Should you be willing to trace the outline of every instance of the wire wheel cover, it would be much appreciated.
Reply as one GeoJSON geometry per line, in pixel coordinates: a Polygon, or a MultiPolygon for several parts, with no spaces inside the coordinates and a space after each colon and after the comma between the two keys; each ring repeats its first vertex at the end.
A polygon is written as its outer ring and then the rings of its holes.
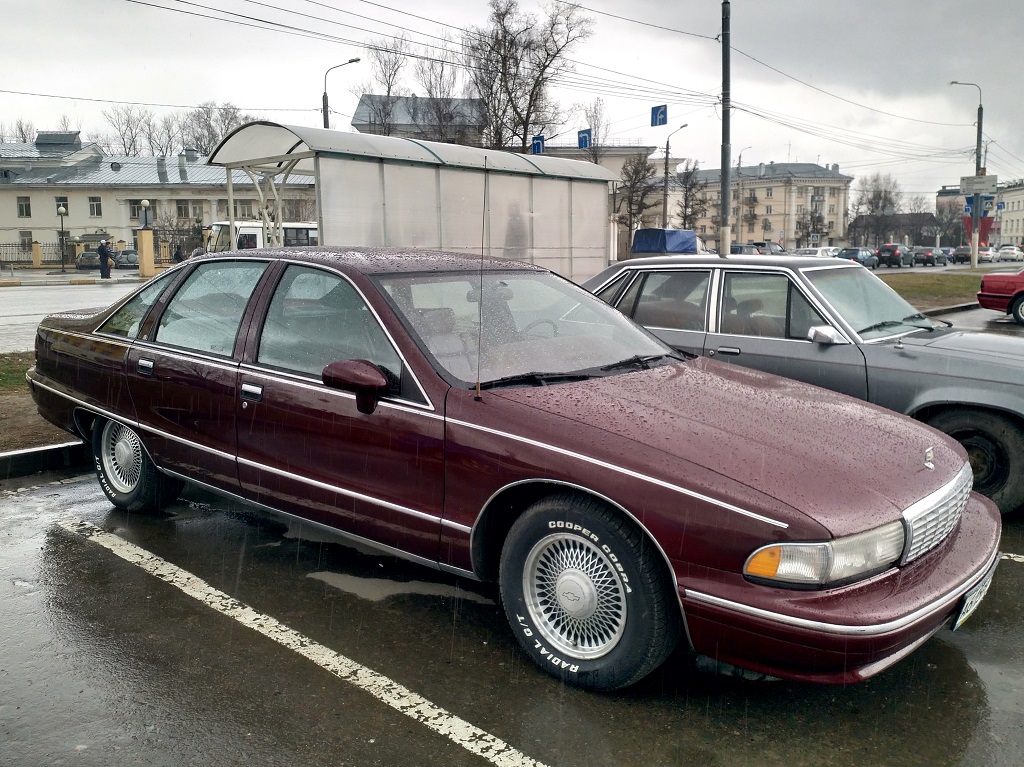
{"type": "Polygon", "coordinates": [[[626,604],[622,587],[612,563],[602,551],[587,540],[566,534],[555,534],[543,538],[534,545],[527,556],[523,574],[523,588],[530,617],[545,639],[560,653],[574,659],[595,659],[607,654],[618,644],[626,624],[626,604]]]}
{"type": "Polygon", "coordinates": [[[102,464],[107,481],[120,493],[131,493],[137,486],[141,476],[143,461],[141,442],[135,432],[122,424],[110,420],[104,428],[102,438],[102,464]]]}

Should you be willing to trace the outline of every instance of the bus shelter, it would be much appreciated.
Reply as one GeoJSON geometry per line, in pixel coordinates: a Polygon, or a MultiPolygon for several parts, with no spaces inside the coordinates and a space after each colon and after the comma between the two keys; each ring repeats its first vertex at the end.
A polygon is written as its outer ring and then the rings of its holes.
{"type": "MultiPolygon", "coordinates": [[[[609,201],[609,184],[619,180],[613,173],[593,163],[541,155],[529,155],[414,139],[354,133],[260,121],[243,125],[224,138],[209,157],[208,164],[246,172],[256,187],[272,244],[274,228],[280,224],[282,193],[291,177],[314,178],[320,243],[329,245],[421,247],[512,258],[542,265],[577,281],[593,275],[615,258],[615,240],[609,201]],[[278,221],[271,220],[267,211],[275,211],[278,221]]],[[[228,214],[233,217],[232,173],[227,173],[228,214]]]]}

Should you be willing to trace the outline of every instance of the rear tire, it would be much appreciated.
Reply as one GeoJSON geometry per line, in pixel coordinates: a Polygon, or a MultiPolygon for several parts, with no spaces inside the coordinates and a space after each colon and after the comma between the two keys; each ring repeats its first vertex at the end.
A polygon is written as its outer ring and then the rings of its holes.
{"type": "Polygon", "coordinates": [[[958,407],[941,413],[929,421],[930,425],[954,438],[966,449],[974,474],[974,490],[992,499],[1004,515],[1013,512],[1024,503],[1024,434],[1019,424],[995,413],[958,407]]]}
{"type": "Polygon", "coordinates": [[[97,476],[101,487],[112,504],[118,508],[129,512],[154,511],[173,501],[181,491],[182,485],[180,481],[162,474],[153,464],[136,432],[128,426],[116,421],[97,418],[93,426],[92,447],[97,476]]]}
{"type": "Polygon", "coordinates": [[[540,668],[567,683],[593,690],[614,690],[637,682],[660,665],[674,649],[680,633],[680,611],[668,577],[662,570],[659,553],[631,522],[601,502],[566,494],[538,501],[523,513],[511,529],[502,550],[499,577],[500,590],[506,615],[523,650],[540,668]]]}
{"type": "Polygon", "coordinates": [[[1017,323],[1024,325],[1024,296],[1019,296],[1013,303],[1009,312],[1017,323]]]}

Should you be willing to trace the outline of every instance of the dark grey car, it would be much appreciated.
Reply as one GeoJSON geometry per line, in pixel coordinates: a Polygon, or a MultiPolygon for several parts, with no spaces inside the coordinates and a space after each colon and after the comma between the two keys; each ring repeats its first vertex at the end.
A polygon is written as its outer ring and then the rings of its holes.
{"type": "MultiPolygon", "coordinates": [[[[992,334],[963,332],[925,317],[867,269],[849,260],[739,255],[726,258],[693,256],[634,259],[614,264],[582,285],[681,351],[712,357],[832,389],[913,416],[954,437],[967,449],[975,475],[975,489],[992,498],[1006,514],[1024,502],[1024,339],[992,334]]],[[[926,456],[898,455],[891,459],[927,470],[926,456]]]]}

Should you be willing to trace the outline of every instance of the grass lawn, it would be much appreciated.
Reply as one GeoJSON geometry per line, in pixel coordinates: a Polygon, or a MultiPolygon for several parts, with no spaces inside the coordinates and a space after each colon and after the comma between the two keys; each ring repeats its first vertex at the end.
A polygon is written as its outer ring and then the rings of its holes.
{"type": "Polygon", "coordinates": [[[34,363],[34,352],[19,352],[13,353],[0,354],[0,392],[21,391],[27,391],[27,385],[25,379],[25,373],[34,363]]]}
{"type": "Polygon", "coordinates": [[[940,266],[936,271],[901,272],[896,270],[884,273],[876,272],[879,277],[909,302],[919,309],[931,309],[960,304],[976,302],[982,274],[990,270],[950,271],[942,271],[940,266]]]}

